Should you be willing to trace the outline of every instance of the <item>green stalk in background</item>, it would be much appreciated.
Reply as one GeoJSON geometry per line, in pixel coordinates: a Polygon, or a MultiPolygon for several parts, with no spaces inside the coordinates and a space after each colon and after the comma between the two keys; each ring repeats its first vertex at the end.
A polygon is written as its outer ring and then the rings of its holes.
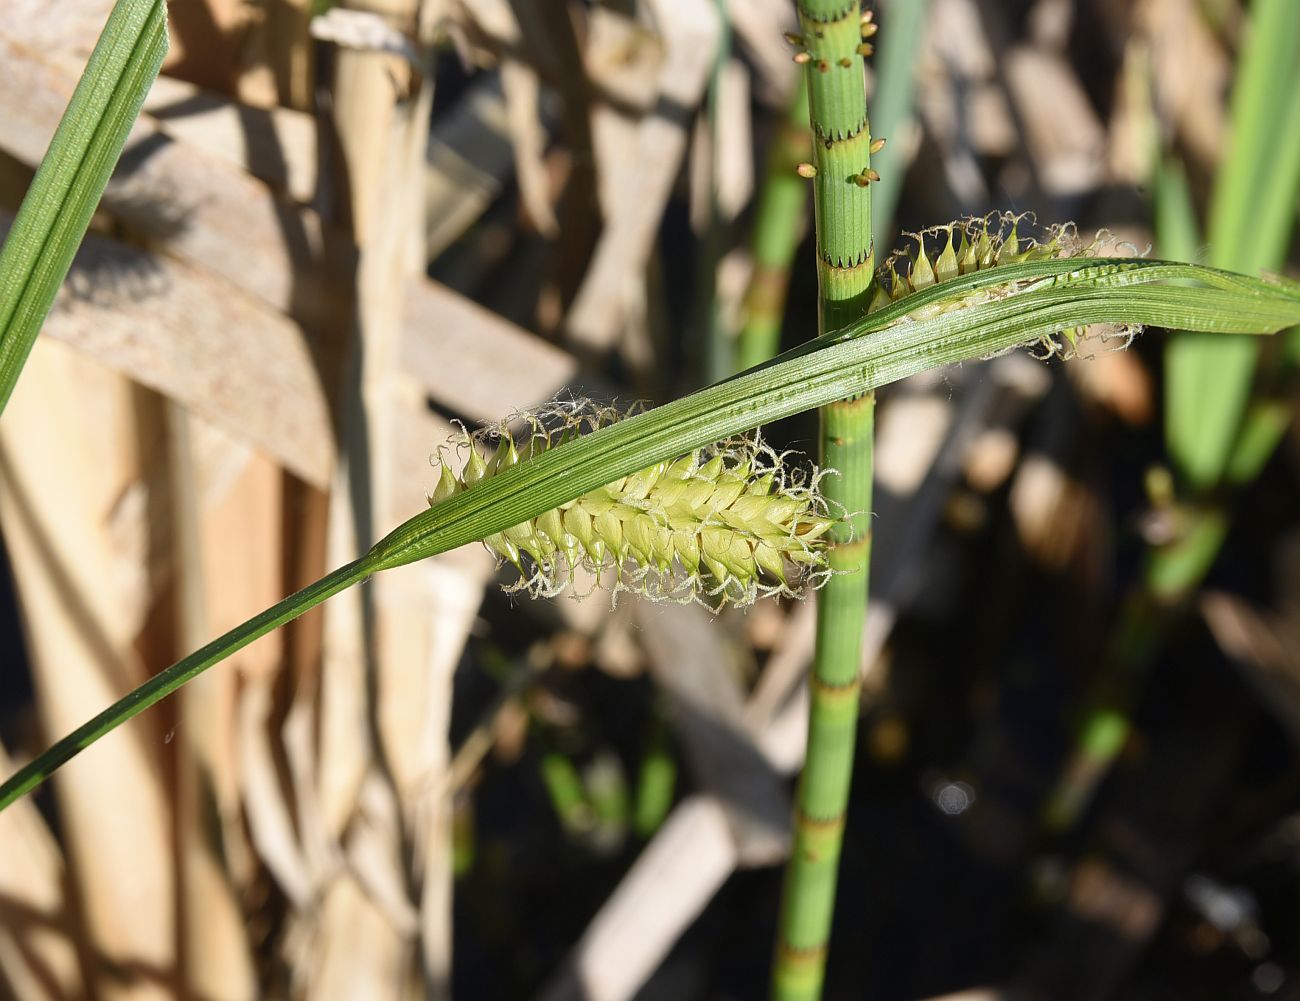
{"type": "Polygon", "coordinates": [[[561,824],[568,833],[573,834],[590,831],[595,822],[595,812],[587,794],[582,778],[572,760],[557,751],[550,751],[543,755],[540,762],[541,775],[553,808],[561,824]]]}
{"type": "Polygon", "coordinates": [[[34,788],[86,747],[241,648],[376,572],[402,566],[505,531],[619,479],[761,425],[838,401],[940,366],[980,358],[1094,323],[1140,324],[1237,334],[1271,332],[1300,323],[1300,282],[1254,279],[1198,266],[1154,260],[1089,258],[1032,261],[1002,265],[947,280],[912,293],[759,367],[662,406],[601,428],[519,462],[437,503],[397,527],[365,555],[276,604],[168,668],[47,749],[0,784],[0,811],[34,788]]]}
{"type": "MultiPolygon", "coordinates": [[[[797,790],[792,854],[786,875],[771,992],[777,1001],[821,998],[858,724],[861,644],[867,604],[875,393],[869,393],[822,407],[821,462],[841,474],[827,481],[826,496],[849,516],[832,530],[829,560],[834,574],[819,595],[806,759],[797,790]]],[[[874,266],[869,183],[877,176],[870,166],[871,146],[863,60],[874,25],[863,21],[860,3],[840,0],[796,0],[808,84],[819,289],[819,331],[824,333],[853,322],[868,311],[874,266]]]]}
{"type": "Polygon", "coordinates": [[[737,369],[746,370],[778,354],[792,261],[802,236],[808,198],[806,181],[796,173],[800,163],[807,161],[811,154],[808,126],[808,95],[806,74],[801,72],[787,112],[778,124],[770,143],[755,217],[752,252],[753,272],[744,303],[744,321],[737,343],[737,369]]]}
{"type": "Polygon", "coordinates": [[[668,815],[673,803],[677,780],[676,762],[671,753],[662,719],[656,715],[650,737],[642,753],[633,809],[633,830],[639,838],[648,838],[660,828],[668,815]]]}
{"type": "MultiPolygon", "coordinates": [[[[1294,0],[1256,0],[1232,98],[1230,136],[1211,196],[1207,231],[1210,265],[1251,273],[1279,267],[1285,255],[1295,215],[1296,193],[1300,175],[1300,7],[1294,0]]],[[[1167,350],[1167,383],[1166,431],[1169,450],[1184,492],[1195,498],[1212,490],[1223,478],[1245,413],[1259,354],[1257,344],[1186,334],[1172,340],[1167,350]]]]}
{"type": "Polygon", "coordinates": [[[117,0],[16,217],[0,256],[0,412],[4,409],[77,250],[148,91],[158,73],[167,48],[166,0],[117,0]]]}
{"type": "Polygon", "coordinates": [[[896,235],[895,214],[906,174],[904,130],[914,113],[917,59],[930,6],[929,0],[889,0],[883,6],[885,33],[886,37],[874,62],[876,77],[871,103],[871,115],[875,133],[892,141],[874,156],[873,163],[881,178],[872,187],[872,227],[874,244],[883,248],[890,247],[896,235]]]}
{"type": "MultiPolygon", "coordinates": [[[[1179,486],[1180,502],[1168,512],[1175,525],[1175,539],[1148,551],[1140,588],[1123,605],[1102,672],[1083,717],[1078,744],[1045,805],[1044,822],[1050,833],[1073,828],[1125,745],[1131,730],[1131,714],[1166,628],[1198,588],[1220,552],[1232,522],[1225,506],[1233,492],[1256,479],[1288,427],[1290,407],[1285,400],[1251,396],[1260,354],[1258,343],[1180,332],[1166,346],[1166,441],[1179,486]]],[[[1284,260],[1294,222],[1300,168],[1300,6],[1294,0],[1257,0],[1232,99],[1231,137],[1210,198],[1208,251],[1213,264],[1247,273],[1278,268],[1284,260]]],[[[1170,259],[1193,260],[1201,246],[1195,208],[1181,165],[1171,160],[1158,161],[1154,182],[1156,238],[1161,255],[1170,259]]]]}
{"type": "Polygon", "coordinates": [[[732,360],[733,346],[721,318],[717,287],[718,267],[724,253],[727,228],[719,198],[720,161],[724,153],[721,144],[722,91],[732,50],[732,30],[730,16],[725,0],[713,0],[719,21],[719,34],[710,76],[705,115],[711,138],[707,200],[707,215],[700,245],[692,312],[701,352],[702,381],[707,385],[735,372],[732,360]]]}
{"type": "MultiPolygon", "coordinates": [[[[809,159],[807,74],[801,73],[786,116],[780,122],[770,144],[756,211],[752,254],[755,266],[745,301],[744,322],[738,341],[737,369],[743,370],[767,360],[778,352],[792,261],[802,236],[807,204],[807,187],[795,173],[799,163],[809,159]]],[[[893,0],[886,6],[888,35],[876,61],[876,83],[871,115],[876,133],[888,136],[903,128],[912,113],[916,85],[915,67],[930,0],[893,0]]],[[[872,225],[874,246],[887,246],[893,233],[894,216],[905,174],[904,143],[894,143],[879,150],[872,160],[881,177],[872,187],[872,225]]]]}

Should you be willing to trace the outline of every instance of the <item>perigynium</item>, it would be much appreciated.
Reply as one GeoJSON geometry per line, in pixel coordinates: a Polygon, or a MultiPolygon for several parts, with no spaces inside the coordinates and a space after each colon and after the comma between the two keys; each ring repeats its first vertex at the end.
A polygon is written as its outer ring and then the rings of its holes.
{"type": "MultiPolygon", "coordinates": [[[[1137,255],[1135,246],[1118,243],[1106,232],[1099,232],[1090,240],[1081,239],[1073,222],[1039,227],[1032,213],[994,212],[982,217],[969,217],[904,235],[906,243],[887,257],[876,273],[876,290],[868,312],[873,312],[921,291],[965,275],[1033,261],[1095,257],[1110,253],[1137,255]]],[[[972,295],[937,304],[917,313],[914,318],[954,311],[977,303],[1015,294],[1024,284],[1012,282],[1005,287],[988,285],[972,295]]],[[[1068,359],[1077,353],[1084,328],[1067,328],[1039,339],[1039,357],[1046,358],[1055,355],[1068,359]]],[[[1103,341],[1118,335],[1125,347],[1141,329],[1133,325],[1120,327],[1117,335],[1098,328],[1103,341]]]]}
{"type": "Polygon", "coordinates": [[[1003,265],[1064,257],[1087,256],[1099,245],[1097,240],[1084,244],[1072,224],[1050,226],[1040,235],[1020,233],[1021,228],[1032,229],[1033,214],[995,213],[982,217],[970,217],[905,235],[906,243],[887,257],[876,273],[876,293],[871,305],[873,311],[914,292],[959,276],[1003,265]]]}
{"type": "MultiPolygon", "coordinates": [[[[825,534],[838,520],[817,487],[828,471],[794,467],[756,434],[734,438],[655,464],[484,539],[486,548],[518,569],[520,578],[505,590],[549,598],[574,588],[582,569],[595,581],[606,579],[614,595],[627,590],[657,600],[701,603],[716,609],[729,604],[743,606],[768,595],[800,596],[830,575],[825,554],[825,534]]],[[[462,434],[455,451],[466,455],[457,473],[441,450],[434,461],[440,468],[438,483],[427,499],[432,506],[518,463],[626,416],[615,408],[579,401],[554,404],[538,412],[519,415],[526,429],[518,443],[507,422],[462,434]]]]}

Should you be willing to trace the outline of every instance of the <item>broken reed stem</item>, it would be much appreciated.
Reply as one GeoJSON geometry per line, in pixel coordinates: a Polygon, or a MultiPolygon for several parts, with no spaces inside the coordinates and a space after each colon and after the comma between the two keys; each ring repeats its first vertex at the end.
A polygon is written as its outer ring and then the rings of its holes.
{"type": "MultiPolygon", "coordinates": [[[[828,500],[849,516],[833,530],[829,561],[835,572],[818,597],[817,643],[812,672],[807,756],[797,792],[793,849],[786,876],[771,994],[776,1001],[815,1001],[821,997],[856,740],[862,632],[866,614],[874,424],[874,393],[822,407],[822,461],[841,472],[826,483],[828,500]]],[[[871,232],[870,139],[863,61],[875,25],[863,20],[860,3],[837,0],[796,0],[801,36],[795,40],[807,76],[813,143],[813,175],[819,287],[819,329],[823,332],[841,327],[866,313],[871,296],[874,262],[871,232]]]]}

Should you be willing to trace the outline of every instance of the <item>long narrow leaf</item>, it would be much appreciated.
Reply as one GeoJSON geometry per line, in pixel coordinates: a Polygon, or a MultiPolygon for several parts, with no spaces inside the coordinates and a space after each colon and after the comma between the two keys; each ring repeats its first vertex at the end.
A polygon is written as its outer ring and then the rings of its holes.
{"type": "Polygon", "coordinates": [[[113,10],[16,217],[0,257],[0,413],[6,405],[57,292],[69,268],[146,95],[159,70],[167,48],[165,0],[119,0],[113,10]]]}
{"type": "Polygon", "coordinates": [[[1037,262],[972,273],[912,295],[850,326],[803,345],[758,368],[535,457],[415,517],[378,543],[371,555],[377,569],[398,566],[475,541],[540,514],[619,477],[765,423],[867,391],[935,367],[998,353],[1069,327],[1094,323],[1132,323],[1220,333],[1272,332],[1300,321],[1300,284],[1287,281],[1267,282],[1195,265],[1125,259],[1037,262]],[[1162,282],[1189,282],[1198,286],[1166,285],[1162,282]]]}
{"type": "Polygon", "coordinates": [[[872,134],[889,138],[891,142],[871,158],[881,179],[872,185],[873,242],[879,259],[883,258],[895,235],[894,218],[906,173],[907,134],[905,129],[913,115],[914,98],[919,70],[918,55],[930,9],[930,0],[891,0],[884,10],[886,28],[876,63],[876,89],[871,99],[872,134]]]}
{"type": "MultiPolygon", "coordinates": [[[[1250,272],[1280,266],[1294,220],[1296,191],[1300,180],[1300,70],[1295,54],[1300,50],[1300,5],[1293,0],[1255,0],[1251,7],[1252,17],[1232,97],[1231,134],[1211,197],[1207,231],[1210,264],[1250,272]]],[[[1184,484],[1194,492],[1208,491],[1223,478],[1241,429],[1258,360],[1258,346],[1250,342],[1188,336],[1181,339],[1167,361],[1168,395],[1166,434],[1170,454],[1184,484]]]]}
{"type": "Polygon", "coordinates": [[[1300,282],[1254,279],[1195,265],[1124,259],[1042,261],[979,271],[924,290],[738,376],[651,411],[617,423],[521,462],[413,517],[380,542],[367,555],[284,600],[157,675],[29,763],[0,786],[0,810],[36,786],[79,751],[240,648],[377,571],[406,564],[494,534],[640,469],[779,418],[871,390],[931,368],[991,355],[1063,330],[1091,323],[1142,324],[1232,334],[1271,332],[1300,323],[1300,282]]]}

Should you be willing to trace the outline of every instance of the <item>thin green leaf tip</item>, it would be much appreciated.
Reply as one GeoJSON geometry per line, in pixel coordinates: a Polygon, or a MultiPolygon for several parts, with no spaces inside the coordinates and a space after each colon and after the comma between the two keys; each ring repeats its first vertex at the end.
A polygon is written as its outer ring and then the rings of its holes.
{"type": "MultiPolygon", "coordinates": [[[[836,521],[818,487],[825,471],[795,468],[754,434],[735,438],[649,466],[482,540],[491,553],[519,569],[520,579],[505,589],[547,598],[581,586],[580,577],[588,577],[593,588],[604,576],[613,592],[631,591],[655,600],[698,602],[715,608],[730,604],[744,606],[766,595],[800,596],[826,579],[825,535],[836,521]]],[[[528,430],[517,444],[507,422],[462,435],[457,451],[467,454],[457,473],[440,451],[438,484],[428,499],[433,506],[515,465],[624,418],[620,411],[584,400],[553,404],[539,412],[521,415],[528,430]],[[492,453],[486,460],[481,451],[485,445],[492,453]]]]}

